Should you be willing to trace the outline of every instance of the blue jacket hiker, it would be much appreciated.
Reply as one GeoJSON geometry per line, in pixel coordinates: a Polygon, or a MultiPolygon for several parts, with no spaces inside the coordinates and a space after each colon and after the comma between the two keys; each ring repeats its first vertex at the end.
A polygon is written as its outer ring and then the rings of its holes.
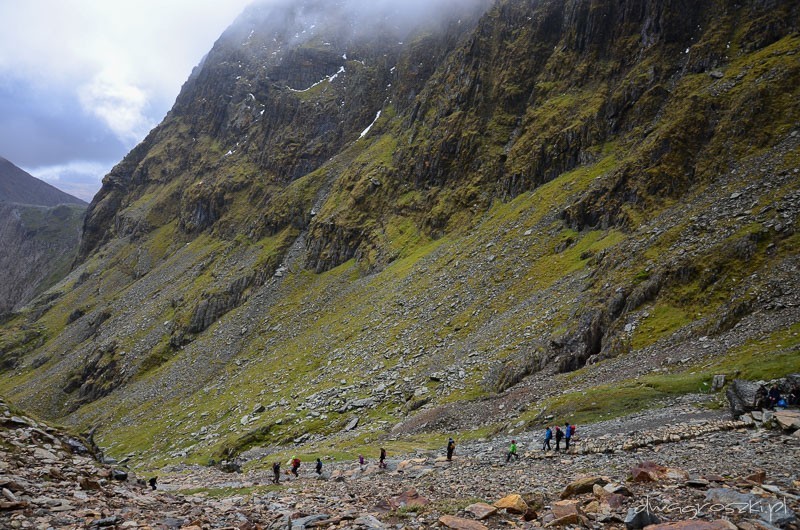
{"type": "Polygon", "coordinates": [[[553,434],[552,429],[548,426],[545,431],[543,447],[543,451],[551,450],[551,447],[550,442],[553,438],[553,434]]]}
{"type": "Polygon", "coordinates": [[[572,426],[567,422],[565,424],[564,441],[565,439],[565,451],[568,451],[570,446],[570,441],[574,430],[572,426]]]}

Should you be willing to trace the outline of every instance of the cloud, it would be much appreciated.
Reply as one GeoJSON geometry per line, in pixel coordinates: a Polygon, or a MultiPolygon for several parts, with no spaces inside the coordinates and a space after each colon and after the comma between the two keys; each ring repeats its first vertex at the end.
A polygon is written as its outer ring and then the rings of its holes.
{"type": "Polygon", "coordinates": [[[142,139],[155,124],[153,118],[146,115],[145,110],[149,99],[146,91],[108,71],[103,71],[95,76],[89,83],[78,88],[79,99],[84,110],[100,118],[120,140],[127,144],[134,144],[142,139]]]}
{"type": "Polygon", "coordinates": [[[75,178],[75,186],[81,189],[76,195],[86,198],[85,186],[94,185],[99,189],[99,180],[82,165],[88,161],[109,168],[142,139],[166,114],[188,76],[224,30],[251,0],[172,0],[165,2],[158,0],[0,0],[0,145],[4,156],[21,167],[46,168],[54,181],[54,171],[65,171],[56,184],[63,189],[71,185],[67,178],[75,178]]]}
{"type": "Polygon", "coordinates": [[[32,175],[74,196],[89,202],[100,187],[102,179],[110,170],[114,164],[105,164],[94,161],[73,161],[68,163],[49,166],[28,168],[22,168],[32,175]]]}

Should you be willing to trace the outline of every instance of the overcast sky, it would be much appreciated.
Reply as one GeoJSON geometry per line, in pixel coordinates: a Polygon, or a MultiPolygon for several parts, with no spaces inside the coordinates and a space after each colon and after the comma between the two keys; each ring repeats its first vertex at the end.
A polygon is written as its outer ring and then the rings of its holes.
{"type": "Polygon", "coordinates": [[[223,31],[251,0],[0,0],[0,155],[37,177],[87,201],[99,190],[102,177],[163,118],[174,102],[182,84],[223,31]]]}

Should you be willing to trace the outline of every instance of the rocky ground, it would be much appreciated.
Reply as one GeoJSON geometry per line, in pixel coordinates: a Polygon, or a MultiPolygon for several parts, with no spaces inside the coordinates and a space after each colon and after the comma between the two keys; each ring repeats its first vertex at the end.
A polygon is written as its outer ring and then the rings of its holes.
{"type": "Polygon", "coordinates": [[[269,472],[225,473],[213,467],[180,466],[165,470],[155,491],[131,474],[96,462],[82,441],[12,411],[0,401],[0,528],[258,529],[265,528],[538,528],[542,527],[637,528],[660,521],[669,528],[799,528],[795,514],[800,508],[800,411],[775,416],[771,430],[745,416],[742,421],[730,421],[723,413],[703,410],[678,400],[659,410],[582,427],[570,453],[541,452],[538,432],[516,436],[522,458],[505,463],[506,439],[482,440],[459,445],[452,463],[439,454],[423,452],[406,455],[390,455],[388,469],[379,469],[371,453],[365,466],[346,462],[326,463],[321,477],[316,476],[309,461],[302,465],[299,478],[282,477],[281,486],[272,485],[269,472]]]}

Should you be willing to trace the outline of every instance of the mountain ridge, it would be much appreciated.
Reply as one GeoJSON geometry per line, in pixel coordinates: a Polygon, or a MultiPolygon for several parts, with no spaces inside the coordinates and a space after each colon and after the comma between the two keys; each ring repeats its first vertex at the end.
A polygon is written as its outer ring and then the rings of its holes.
{"type": "Polygon", "coordinates": [[[32,176],[6,159],[0,156],[0,201],[10,203],[51,207],[63,204],[75,204],[87,206],[87,202],[68,194],[49,184],[32,176]]]}

